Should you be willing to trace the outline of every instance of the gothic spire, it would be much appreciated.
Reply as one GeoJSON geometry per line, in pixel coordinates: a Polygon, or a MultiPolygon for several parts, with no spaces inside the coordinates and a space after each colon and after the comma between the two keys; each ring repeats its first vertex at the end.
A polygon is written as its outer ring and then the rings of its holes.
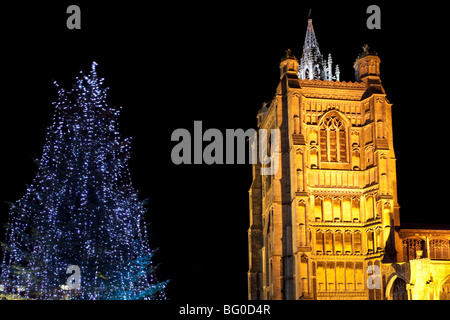
{"type": "Polygon", "coordinates": [[[305,38],[304,46],[303,50],[312,50],[316,49],[319,54],[320,54],[320,50],[319,49],[318,44],[314,30],[311,17],[310,19],[309,17],[308,22],[307,30],[305,38]]]}
{"type": "Polygon", "coordinates": [[[298,69],[298,74],[299,78],[303,79],[316,80],[327,80],[329,81],[333,79],[332,72],[332,62],[331,55],[329,55],[327,63],[325,61],[321,53],[320,52],[318,42],[314,30],[311,17],[310,19],[310,12],[308,15],[308,24],[303,48],[303,52],[298,69]]]}

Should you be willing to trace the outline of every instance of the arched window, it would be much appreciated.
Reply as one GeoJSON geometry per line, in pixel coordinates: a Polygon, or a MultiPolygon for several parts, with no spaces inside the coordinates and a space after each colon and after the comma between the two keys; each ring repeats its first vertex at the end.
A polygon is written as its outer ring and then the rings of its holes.
{"type": "Polygon", "coordinates": [[[347,130],[344,122],[337,115],[333,115],[326,118],[322,123],[320,127],[320,157],[322,162],[347,162],[347,130]]]}
{"type": "Polygon", "coordinates": [[[352,234],[348,229],[344,234],[344,246],[345,254],[352,254],[352,234]]]}
{"type": "Polygon", "coordinates": [[[323,292],[326,291],[326,275],[325,262],[318,262],[317,265],[317,288],[319,292],[323,292]]]}
{"type": "Polygon", "coordinates": [[[365,210],[366,208],[366,217],[365,217],[367,221],[368,221],[375,218],[374,211],[374,200],[373,196],[367,196],[366,199],[365,210]]]}
{"type": "Polygon", "coordinates": [[[346,290],[349,291],[354,291],[355,289],[355,276],[354,263],[352,262],[346,262],[346,290]]]}
{"type": "Polygon", "coordinates": [[[313,78],[315,80],[319,80],[321,77],[321,73],[318,66],[317,65],[314,69],[314,73],[313,78]]]}
{"type": "Polygon", "coordinates": [[[450,259],[450,242],[449,240],[441,239],[434,239],[430,240],[430,258],[433,259],[450,259]]]}
{"type": "Polygon", "coordinates": [[[324,242],[324,234],[321,230],[317,230],[316,233],[316,254],[321,254],[325,253],[324,242]]]}
{"type": "Polygon", "coordinates": [[[322,221],[323,217],[322,216],[322,199],[320,197],[316,197],[315,200],[314,213],[315,211],[315,221],[322,221]]]}
{"type": "Polygon", "coordinates": [[[327,230],[325,234],[325,253],[328,254],[332,254],[334,253],[333,246],[333,232],[332,234],[331,230],[327,230]]]}
{"type": "Polygon", "coordinates": [[[352,198],[352,212],[353,222],[359,222],[360,218],[360,199],[355,197],[356,198],[352,198]]]}
{"type": "Polygon", "coordinates": [[[354,252],[356,254],[361,254],[361,233],[358,231],[357,230],[354,234],[354,239],[353,237],[354,244],[353,242],[354,252]]]}
{"type": "Polygon", "coordinates": [[[374,252],[374,234],[373,230],[368,230],[367,233],[367,246],[368,252],[369,254],[374,252]]]}
{"type": "Polygon", "coordinates": [[[309,70],[307,67],[305,70],[305,79],[308,79],[309,81],[309,70]]]}
{"type": "Polygon", "coordinates": [[[424,240],[412,238],[407,238],[409,239],[403,239],[402,243],[403,249],[403,256],[405,261],[416,259],[417,250],[418,251],[423,251],[424,247],[424,240]]]}
{"type": "Polygon", "coordinates": [[[380,252],[378,251],[382,250],[383,241],[382,236],[382,232],[381,228],[377,228],[375,231],[375,245],[374,247],[377,252],[380,252]]]}
{"type": "Polygon", "coordinates": [[[341,254],[345,253],[343,251],[344,244],[343,246],[343,233],[339,230],[337,230],[334,235],[334,240],[335,254],[341,254]]]}
{"type": "Polygon", "coordinates": [[[327,291],[334,291],[336,290],[335,281],[335,262],[327,262],[326,265],[326,273],[327,287],[327,291]]]}

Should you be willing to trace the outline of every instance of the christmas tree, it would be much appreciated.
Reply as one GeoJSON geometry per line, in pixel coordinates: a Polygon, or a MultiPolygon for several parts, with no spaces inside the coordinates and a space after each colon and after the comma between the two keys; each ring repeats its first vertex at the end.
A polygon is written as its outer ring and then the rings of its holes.
{"type": "Polygon", "coordinates": [[[146,225],[144,219],[144,202],[139,200],[137,191],[132,186],[128,165],[131,138],[120,137],[118,123],[119,109],[109,106],[106,100],[108,88],[103,87],[103,79],[97,76],[95,61],[88,76],[81,73],[71,90],[66,90],[55,83],[58,88],[58,100],[54,102],[55,110],[52,124],[47,131],[42,157],[38,162],[38,172],[31,185],[27,186],[24,197],[11,205],[6,241],[3,245],[4,255],[0,280],[0,294],[10,297],[38,299],[165,299],[164,290],[167,282],[156,282],[151,258],[153,253],[148,244],[146,225]]]}

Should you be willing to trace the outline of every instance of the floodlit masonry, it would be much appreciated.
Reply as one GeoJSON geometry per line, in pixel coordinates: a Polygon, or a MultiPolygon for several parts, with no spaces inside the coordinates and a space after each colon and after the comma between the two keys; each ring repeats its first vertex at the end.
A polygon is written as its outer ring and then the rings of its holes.
{"type": "Polygon", "coordinates": [[[326,62],[320,52],[311,19],[309,19],[303,51],[300,61],[288,50],[280,65],[280,81],[273,100],[258,111],[258,129],[280,129],[280,168],[275,175],[260,176],[261,164],[253,164],[253,181],[249,191],[250,225],[248,231],[249,247],[248,296],[250,300],[269,299],[324,299],[397,300],[450,299],[450,229],[444,226],[401,226],[397,190],[396,160],[393,145],[391,104],[387,98],[380,77],[380,58],[366,46],[354,63],[355,82],[340,81],[339,68],[333,73],[331,55],[326,62]]]}

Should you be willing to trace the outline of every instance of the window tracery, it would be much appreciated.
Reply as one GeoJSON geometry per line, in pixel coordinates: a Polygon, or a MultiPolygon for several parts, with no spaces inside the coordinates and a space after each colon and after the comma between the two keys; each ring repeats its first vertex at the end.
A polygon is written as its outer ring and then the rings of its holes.
{"type": "Polygon", "coordinates": [[[431,239],[429,244],[430,252],[430,258],[433,259],[450,259],[450,242],[449,240],[441,239],[431,239]]]}
{"type": "Polygon", "coordinates": [[[417,250],[418,251],[419,251],[423,250],[424,246],[424,240],[415,238],[405,238],[407,239],[403,239],[402,243],[403,251],[403,256],[405,261],[416,259],[417,250]]]}
{"type": "Polygon", "coordinates": [[[347,162],[347,130],[346,126],[344,122],[341,118],[336,115],[327,117],[320,126],[320,158],[322,162],[347,162]]]}

